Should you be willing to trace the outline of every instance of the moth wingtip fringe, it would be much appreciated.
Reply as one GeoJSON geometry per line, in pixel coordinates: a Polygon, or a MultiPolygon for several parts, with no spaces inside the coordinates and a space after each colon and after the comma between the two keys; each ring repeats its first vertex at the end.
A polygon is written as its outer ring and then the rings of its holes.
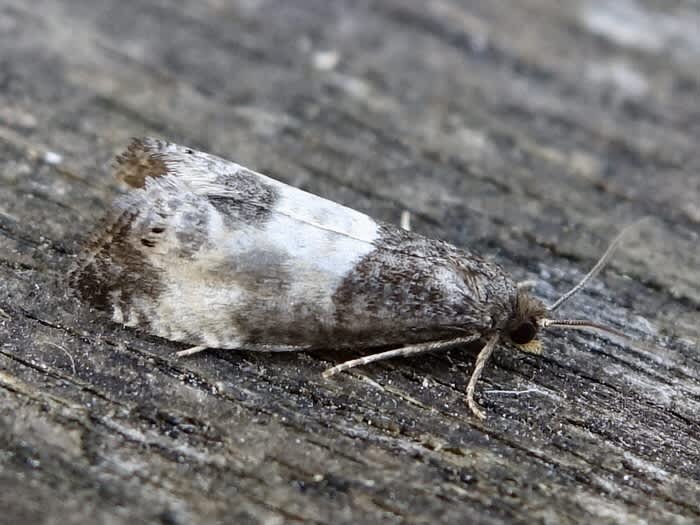
{"type": "Polygon", "coordinates": [[[81,296],[81,290],[80,281],[85,270],[95,259],[109,244],[115,235],[128,226],[128,223],[133,220],[134,214],[126,211],[115,218],[109,216],[102,219],[99,226],[83,243],[81,250],[75,257],[68,272],[67,280],[69,287],[73,290],[76,295],[81,296]]]}
{"type": "Polygon", "coordinates": [[[161,152],[167,148],[167,143],[159,139],[148,137],[133,138],[125,150],[115,158],[114,173],[117,178],[134,188],[143,188],[147,178],[156,178],[167,174],[169,170],[161,152]]]}

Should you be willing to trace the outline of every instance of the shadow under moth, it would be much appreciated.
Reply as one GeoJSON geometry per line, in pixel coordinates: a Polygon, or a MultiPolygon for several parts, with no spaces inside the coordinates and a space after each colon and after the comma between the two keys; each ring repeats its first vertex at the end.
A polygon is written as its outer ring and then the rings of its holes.
{"type": "Polygon", "coordinates": [[[466,250],[368,217],[364,214],[290,186],[223,159],[158,139],[137,139],[117,158],[116,175],[131,188],[116,199],[107,223],[88,242],[71,273],[69,281],[80,297],[99,309],[108,311],[116,322],[193,347],[177,354],[186,356],[208,348],[241,349],[256,351],[294,351],[320,349],[398,347],[337,365],[323,372],[326,377],[349,368],[388,358],[444,350],[478,340],[484,342],[466,389],[466,400],[474,415],[485,417],[474,398],[475,388],[484,366],[499,342],[509,343],[523,351],[538,354],[542,349],[536,335],[543,328],[564,327],[598,331],[625,338],[619,331],[586,320],[556,319],[552,314],[600,271],[621,239],[620,233],[590,272],[577,285],[550,306],[531,296],[525,286],[519,286],[500,266],[466,250]]]}

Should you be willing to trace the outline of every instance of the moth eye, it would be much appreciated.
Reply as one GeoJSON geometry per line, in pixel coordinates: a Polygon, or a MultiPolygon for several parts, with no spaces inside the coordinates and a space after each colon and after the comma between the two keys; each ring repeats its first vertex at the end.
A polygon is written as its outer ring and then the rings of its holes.
{"type": "Polygon", "coordinates": [[[508,334],[512,342],[519,345],[523,345],[528,343],[532,341],[535,337],[537,332],[537,327],[533,322],[529,321],[525,321],[520,324],[508,334]]]}

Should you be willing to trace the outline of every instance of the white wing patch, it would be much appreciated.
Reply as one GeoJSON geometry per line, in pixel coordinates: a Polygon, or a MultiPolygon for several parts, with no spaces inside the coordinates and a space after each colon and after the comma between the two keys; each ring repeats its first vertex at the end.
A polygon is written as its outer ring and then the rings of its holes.
{"type": "Polygon", "coordinates": [[[286,251],[293,258],[310,268],[316,268],[319,273],[328,277],[341,278],[348,274],[363,257],[375,249],[373,243],[378,237],[378,225],[373,219],[356,211],[297,189],[278,183],[281,199],[275,204],[272,219],[265,227],[265,235],[273,244],[286,251]]]}
{"type": "MultiPolygon", "coordinates": [[[[196,152],[175,144],[169,143],[163,147],[167,152],[167,164],[172,170],[173,174],[168,178],[171,184],[200,195],[227,197],[238,197],[239,193],[233,188],[222,183],[224,179],[239,176],[254,178],[277,191],[282,198],[274,204],[274,213],[288,216],[296,221],[303,222],[318,229],[330,231],[369,243],[377,240],[378,230],[376,222],[367,215],[329,200],[288,185],[262,174],[216,156],[200,152],[196,152]]],[[[162,183],[162,180],[153,179],[148,183],[162,183]]]]}
{"type": "Polygon", "coordinates": [[[255,173],[280,192],[281,199],[276,204],[274,210],[281,215],[286,215],[295,220],[306,223],[321,231],[334,232],[347,237],[368,243],[373,243],[378,237],[378,227],[376,222],[368,216],[357,211],[334,202],[284,184],[263,175],[255,173]]]}
{"type": "MultiPolygon", "coordinates": [[[[203,344],[214,347],[239,347],[249,334],[233,320],[236,315],[245,315],[246,305],[257,304],[282,324],[311,322],[332,327],[335,311],[333,296],[340,284],[365,256],[377,248],[374,243],[379,237],[379,227],[375,221],[362,213],[281,183],[235,164],[212,157],[192,163],[192,154],[171,153],[166,157],[175,173],[147,180],[139,205],[146,223],[158,215],[157,211],[146,211],[152,203],[190,195],[192,199],[168,210],[167,227],[156,245],[145,253],[150,263],[160,271],[165,288],[150,317],[151,329],[160,335],[177,340],[189,340],[192,334],[202,334],[203,344]],[[210,198],[229,198],[232,206],[247,205],[258,196],[250,194],[250,179],[273,190],[274,200],[261,213],[261,217],[247,221],[233,218],[212,204],[210,198]],[[194,253],[182,254],[182,237],[188,235],[196,221],[207,226],[199,235],[206,238],[194,253]]],[[[147,230],[151,227],[147,224],[140,229],[147,230]]]]}

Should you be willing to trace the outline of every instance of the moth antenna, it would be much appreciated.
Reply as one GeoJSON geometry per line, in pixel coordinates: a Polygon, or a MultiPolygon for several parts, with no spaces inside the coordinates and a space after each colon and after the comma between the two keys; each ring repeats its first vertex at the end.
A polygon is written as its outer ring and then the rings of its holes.
{"type": "Polygon", "coordinates": [[[607,335],[628,347],[642,352],[653,353],[658,352],[658,348],[653,344],[647,344],[635,339],[620,331],[611,327],[586,320],[566,319],[561,320],[557,319],[541,319],[538,324],[543,328],[553,327],[556,328],[569,328],[571,329],[596,332],[607,335]]]}
{"type": "Polygon", "coordinates": [[[626,234],[648,218],[644,218],[623,228],[614,239],[600,258],[587,274],[571,289],[560,297],[560,298],[547,308],[548,312],[553,312],[573,296],[579,292],[589,281],[596,277],[603,268],[608,262],[616,248],[617,248],[626,234]]]}
{"type": "Polygon", "coordinates": [[[538,324],[543,328],[568,328],[578,330],[588,330],[615,336],[631,341],[631,338],[626,334],[611,327],[587,320],[575,319],[541,319],[538,324]]]}

